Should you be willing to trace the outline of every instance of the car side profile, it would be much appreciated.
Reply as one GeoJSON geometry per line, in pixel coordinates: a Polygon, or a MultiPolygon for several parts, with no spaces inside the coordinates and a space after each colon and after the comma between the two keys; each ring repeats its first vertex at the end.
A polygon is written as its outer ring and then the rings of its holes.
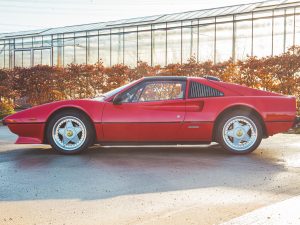
{"type": "Polygon", "coordinates": [[[93,99],[71,100],[60,101],[46,104],[27,109],[6,117],[3,121],[13,133],[18,135],[17,144],[50,144],[54,150],[66,154],[73,154],[81,152],[97,142],[102,145],[123,144],[197,144],[217,142],[226,150],[233,153],[241,154],[250,153],[258,147],[262,139],[288,130],[299,123],[299,119],[296,115],[296,101],[295,97],[254,89],[239,85],[223,82],[211,77],[202,78],[196,77],[159,76],[143,78],[111,91],[93,99]]]}

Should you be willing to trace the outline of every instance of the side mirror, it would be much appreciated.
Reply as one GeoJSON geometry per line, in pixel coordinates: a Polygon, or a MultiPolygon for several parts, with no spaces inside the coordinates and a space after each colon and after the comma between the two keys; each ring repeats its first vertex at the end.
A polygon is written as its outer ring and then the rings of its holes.
{"type": "Polygon", "coordinates": [[[112,101],[114,105],[121,105],[122,101],[122,98],[120,94],[117,94],[113,99],[113,101],[112,101]]]}

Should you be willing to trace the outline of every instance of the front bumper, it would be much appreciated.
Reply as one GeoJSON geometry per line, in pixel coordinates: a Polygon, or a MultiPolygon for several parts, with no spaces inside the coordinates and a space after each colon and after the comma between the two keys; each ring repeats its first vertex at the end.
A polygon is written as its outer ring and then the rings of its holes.
{"type": "Polygon", "coordinates": [[[300,117],[298,116],[297,116],[294,121],[293,128],[299,128],[300,126],[300,117]]]}

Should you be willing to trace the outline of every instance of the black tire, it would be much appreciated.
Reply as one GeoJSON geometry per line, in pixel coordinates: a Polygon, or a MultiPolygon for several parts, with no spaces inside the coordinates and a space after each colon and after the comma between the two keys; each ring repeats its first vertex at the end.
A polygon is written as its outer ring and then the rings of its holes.
{"type": "Polygon", "coordinates": [[[64,110],[59,112],[52,117],[48,124],[46,128],[46,136],[49,143],[55,151],[56,151],[63,154],[68,154],[68,155],[81,153],[94,143],[94,139],[95,135],[94,128],[91,122],[87,117],[85,114],[75,110],[71,110],[67,109],[69,110],[64,110]],[[83,140],[79,147],[78,148],[70,150],[66,150],[62,148],[56,143],[52,134],[55,124],[59,121],[66,117],[72,117],[80,120],[84,125],[86,129],[86,136],[84,142],[83,140]]]}
{"type": "MultiPolygon", "coordinates": [[[[222,116],[222,117],[218,122],[216,126],[215,133],[216,141],[227,151],[231,153],[238,154],[245,154],[250,153],[256,149],[260,145],[263,135],[263,130],[262,125],[259,119],[253,113],[242,110],[237,110],[231,112],[226,115],[222,116]],[[256,139],[249,148],[241,150],[237,150],[233,148],[228,144],[227,144],[224,136],[223,133],[224,126],[226,126],[227,121],[236,117],[243,117],[249,119],[247,120],[251,120],[256,127],[257,132],[256,139]]],[[[253,131],[249,131],[247,132],[251,132],[253,131]]]]}

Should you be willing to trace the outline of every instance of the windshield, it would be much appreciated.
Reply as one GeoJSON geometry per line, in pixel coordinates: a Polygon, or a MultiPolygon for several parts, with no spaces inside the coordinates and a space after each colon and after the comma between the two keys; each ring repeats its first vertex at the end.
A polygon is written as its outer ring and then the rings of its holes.
{"type": "Polygon", "coordinates": [[[130,86],[134,83],[138,81],[134,81],[132,82],[131,82],[118,88],[112,90],[94,98],[96,100],[103,100],[109,98],[114,95],[121,91],[130,86]]]}

